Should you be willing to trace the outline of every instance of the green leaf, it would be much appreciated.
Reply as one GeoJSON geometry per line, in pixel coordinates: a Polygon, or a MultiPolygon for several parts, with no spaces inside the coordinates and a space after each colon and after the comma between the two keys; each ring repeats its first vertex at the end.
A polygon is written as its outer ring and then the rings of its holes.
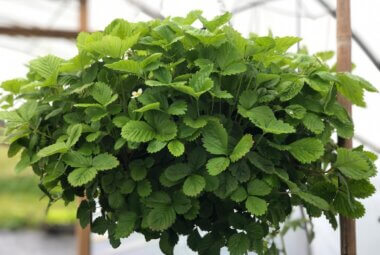
{"type": "Polygon", "coordinates": [[[288,133],[294,133],[295,131],[294,127],[289,124],[285,123],[281,120],[276,119],[276,118],[272,110],[267,106],[261,106],[253,108],[247,112],[247,116],[251,122],[263,130],[264,132],[269,133],[279,134],[288,133]]]}
{"type": "Polygon", "coordinates": [[[374,175],[375,173],[374,169],[371,166],[368,159],[363,152],[355,151],[343,148],[337,148],[337,159],[333,166],[339,169],[343,174],[349,178],[357,180],[366,179],[369,177],[374,175]]]}
{"type": "Polygon", "coordinates": [[[243,255],[247,254],[248,250],[250,249],[251,243],[249,238],[247,234],[243,233],[236,233],[229,237],[227,245],[228,251],[229,251],[231,255],[243,255]]]}
{"type": "Polygon", "coordinates": [[[222,70],[221,74],[224,75],[234,75],[245,72],[247,69],[246,65],[245,64],[241,62],[236,62],[238,63],[233,63],[229,65],[224,69],[222,70]]]}
{"type": "Polygon", "coordinates": [[[230,197],[232,201],[239,202],[245,201],[247,198],[247,194],[246,190],[242,187],[241,186],[233,192],[230,197]]]}
{"type": "Polygon", "coordinates": [[[133,111],[135,112],[139,112],[141,113],[152,110],[160,110],[160,103],[159,102],[153,103],[152,103],[144,106],[133,111]]]}
{"type": "Polygon", "coordinates": [[[80,124],[76,124],[72,126],[68,129],[67,135],[68,133],[68,138],[66,142],[67,146],[70,147],[74,146],[78,141],[82,133],[82,125],[80,124]]]}
{"type": "Polygon", "coordinates": [[[364,99],[364,90],[359,81],[347,73],[339,73],[341,74],[337,74],[338,80],[339,78],[339,83],[337,83],[337,89],[342,95],[353,103],[359,106],[364,107],[366,106],[364,99]]]}
{"type": "Polygon", "coordinates": [[[175,210],[177,214],[184,214],[189,211],[192,206],[191,201],[190,199],[183,194],[181,193],[174,193],[173,196],[173,207],[175,210]]]}
{"type": "Polygon", "coordinates": [[[99,171],[105,170],[109,170],[114,168],[118,166],[119,164],[119,163],[118,159],[114,156],[108,153],[103,153],[94,157],[93,160],[92,164],[95,169],[99,171]]]}
{"type": "Polygon", "coordinates": [[[131,178],[135,181],[140,181],[146,178],[148,170],[147,169],[145,165],[143,160],[135,160],[128,164],[128,166],[129,166],[131,178]]]}
{"type": "Polygon", "coordinates": [[[137,62],[133,60],[120,60],[120,61],[112,63],[113,64],[106,64],[105,66],[113,70],[125,72],[134,74],[138,76],[141,76],[143,72],[142,66],[141,63],[137,62]]]}
{"type": "Polygon", "coordinates": [[[289,151],[296,159],[302,163],[309,163],[313,162],[317,160],[322,156],[324,152],[324,148],[323,144],[319,139],[313,138],[305,138],[298,140],[290,144],[289,145],[289,151]]]}
{"type": "Polygon", "coordinates": [[[143,121],[135,121],[131,120],[122,128],[122,132],[121,133],[122,137],[129,141],[134,142],[147,142],[153,139],[156,135],[155,131],[150,125],[143,121]]]}
{"type": "Polygon", "coordinates": [[[150,153],[154,153],[158,152],[164,148],[167,144],[168,143],[156,140],[152,140],[154,141],[150,141],[147,147],[147,152],[150,153]]]}
{"type": "Polygon", "coordinates": [[[232,152],[230,156],[231,161],[234,162],[235,162],[243,157],[249,152],[252,147],[254,142],[252,136],[253,135],[247,134],[245,135],[244,135],[235,147],[232,152]]]}
{"type": "Polygon", "coordinates": [[[134,230],[135,229],[135,225],[137,218],[137,216],[135,212],[132,212],[128,211],[126,212],[122,212],[119,217],[115,230],[115,232],[114,237],[118,239],[121,238],[125,238],[129,236],[134,230]]]}
{"type": "Polygon", "coordinates": [[[184,153],[185,149],[184,144],[178,140],[174,140],[170,142],[169,141],[168,148],[170,152],[173,156],[177,157],[181,156],[184,153]]]}
{"type": "Polygon", "coordinates": [[[246,90],[242,92],[239,98],[239,104],[243,106],[244,108],[248,110],[248,109],[252,108],[257,101],[258,100],[258,96],[257,92],[256,92],[252,90],[246,90]]]}
{"type": "Polygon", "coordinates": [[[172,165],[165,169],[164,173],[166,177],[169,180],[175,182],[180,180],[184,178],[190,174],[191,173],[191,169],[188,164],[181,163],[177,163],[177,164],[172,165]]]}
{"type": "Polygon", "coordinates": [[[306,128],[315,134],[321,134],[323,131],[325,127],[323,120],[317,115],[313,113],[307,113],[302,120],[302,122],[306,128]]]}
{"type": "Polygon", "coordinates": [[[285,52],[292,46],[297,43],[301,41],[302,39],[298,37],[287,36],[285,37],[278,37],[274,39],[276,44],[275,49],[279,51],[280,52],[285,52]]]}
{"type": "Polygon", "coordinates": [[[69,148],[66,143],[62,142],[57,142],[57,143],[47,146],[40,150],[37,154],[37,156],[41,158],[46,157],[59,153],[65,153],[67,152],[69,148]]]}
{"type": "Polygon", "coordinates": [[[268,205],[267,205],[266,201],[260,198],[253,196],[249,196],[246,201],[245,205],[248,211],[252,214],[256,216],[261,216],[265,214],[267,210],[268,205]]]}
{"type": "Polygon", "coordinates": [[[217,158],[213,158],[209,159],[206,165],[206,167],[210,175],[215,176],[226,170],[230,164],[230,160],[228,158],[224,157],[215,157],[217,158]]]}
{"type": "Polygon", "coordinates": [[[45,79],[45,86],[55,85],[57,81],[59,66],[63,63],[63,59],[57,57],[52,55],[46,55],[48,56],[41,57],[33,60],[29,63],[29,67],[30,69],[38,74],[45,79]]]}
{"type": "Polygon", "coordinates": [[[95,168],[89,167],[91,168],[77,168],[72,171],[68,176],[68,181],[72,186],[76,187],[84,185],[91,181],[95,178],[97,174],[97,170],[95,168]]]}
{"type": "Polygon", "coordinates": [[[329,210],[330,206],[329,205],[325,200],[320,197],[316,196],[312,194],[300,191],[294,193],[306,202],[320,209],[325,210],[329,210]]]}
{"type": "Polygon", "coordinates": [[[167,229],[174,224],[174,223],[176,219],[176,213],[173,207],[169,206],[161,206],[163,207],[158,207],[151,210],[148,215],[147,218],[148,227],[152,230],[155,231],[162,231],[167,229]]]}
{"type": "Polygon", "coordinates": [[[171,115],[182,115],[186,114],[187,108],[187,103],[183,100],[177,100],[171,104],[167,110],[167,113],[171,115]]]}
{"type": "Polygon", "coordinates": [[[92,166],[92,159],[89,157],[87,157],[78,152],[74,151],[73,151],[64,155],[62,159],[68,165],[72,167],[87,168],[92,166]]]}
{"type": "Polygon", "coordinates": [[[201,16],[199,16],[199,19],[202,23],[208,30],[212,32],[214,31],[221,26],[229,22],[232,17],[232,14],[228,12],[227,12],[222,15],[216,16],[211,20],[209,21],[204,18],[201,16]]]}
{"type": "Polygon", "coordinates": [[[152,191],[152,187],[150,181],[146,179],[138,183],[137,186],[137,191],[140,197],[146,197],[150,195],[152,191]]]}
{"type": "Polygon", "coordinates": [[[348,184],[351,195],[357,198],[365,198],[369,197],[375,193],[376,189],[374,185],[369,181],[364,179],[360,180],[349,180],[348,184]]]}
{"type": "Polygon", "coordinates": [[[117,192],[112,192],[108,197],[108,203],[111,208],[116,209],[122,208],[125,203],[124,198],[124,197],[121,193],[117,192]]]}
{"type": "Polygon", "coordinates": [[[300,79],[299,80],[293,81],[285,81],[280,83],[277,89],[280,95],[280,101],[285,102],[283,101],[288,101],[298,95],[302,89],[304,84],[304,80],[300,79]]]}
{"type": "Polygon", "coordinates": [[[186,116],[185,116],[183,120],[184,123],[188,126],[192,128],[197,129],[202,128],[207,125],[208,122],[206,117],[204,116],[199,117],[196,119],[195,120],[190,118],[186,116]]]}
{"type": "Polygon", "coordinates": [[[116,36],[111,35],[107,35],[103,36],[99,39],[91,42],[87,42],[84,46],[87,51],[97,53],[102,57],[109,56],[113,58],[119,58],[123,56],[126,51],[133,46],[137,42],[139,38],[139,33],[132,35],[122,39],[116,36]]]}
{"type": "Polygon", "coordinates": [[[154,138],[158,140],[163,142],[168,141],[176,137],[177,133],[177,127],[175,123],[170,117],[171,116],[164,113],[158,112],[153,113],[151,112],[146,112],[144,116],[147,121],[152,128],[154,128],[155,135],[154,138]]]}
{"type": "Polygon", "coordinates": [[[268,159],[263,157],[256,152],[251,152],[247,154],[247,157],[250,163],[259,169],[268,174],[272,174],[275,172],[275,168],[273,163],[272,161],[268,159]]]}
{"type": "Polygon", "coordinates": [[[272,189],[267,183],[263,181],[258,179],[254,179],[249,182],[247,186],[247,190],[249,195],[258,196],[264,196],[270,194],[270,193],[272,189]]]}
{"type": "Polygon", "coordinates": [[[223,125],[218,122],[214,121],[210,121],[203,129],[202,132],[203,136],[202,140],[204,148],[209,152],[212,154],[219,155],[228,155],[228,136],[227,132],[224,128],[223,125]]]}
{"type": "Polygon", "coordinates": [[[192,197],[196,196],[205,188],[206,182],[204,178],[202,176],[198,175],[192,175],[188,177],[187,177],[183,185],[183,191],[185,195],[192,197]]]}
{"type": "Polygon", "coordinates": [[[365,209],[363,205],[359,202],[353,199],[349,198],[349,197],[346,193],[339,191],[337,194],[333,203],[333,205],[337,212],[346,217],[351,218],[359,218],[363,217],[365,213],[365,209]]]}
{"type": "Polygon", "coordinates": [[[306,110],[303,106],[296,104],[292,105],[290,105],[285,108],[286,113],[293,118],[297,119],[301,119],[305,116],[306,112],[306,110]]]}
{"type": "Polygon", "coordinates": [[[92,87],[91,92],[91,96],[100,104],[104,106],[106,106],[108,105],[117,99],[119,97],[115,94],[114,96],[112,89],[106,84],[102,82],[96,82],[92,87]]]}

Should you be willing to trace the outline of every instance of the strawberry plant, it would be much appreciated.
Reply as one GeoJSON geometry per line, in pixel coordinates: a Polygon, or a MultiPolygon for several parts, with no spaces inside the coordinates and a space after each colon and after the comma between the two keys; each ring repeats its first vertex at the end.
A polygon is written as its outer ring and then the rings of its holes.
{"type": "Polygon", "coordinates": [[[374,154],[364,150],[362,146],[352,149],[339,148],[334,140],[335,133],[344,138],[352,138],[354,130],[352,120],[336,98],[338,92],[357,106],[365,106],[364,91],[376,92],[375,88],[364,79],[349,73],[337,73],[325,63],[327,54],[291,53],[287,50],[301,39],[294,37],[252,36],[245,38],[227,24],[231,14],[227,13],[207,21],[198,10],[185,16],[132,24],[118,18],[101,32],[79,34],[77,41],[78,55],[68,61],[51,55],[31,60],[27,77],[2,82],[1,86],[4,91],[0,118],[6,121],[10,158],[21,151],[21,159],[16,168],[20,171],[29,165],[40,178],[40,187],[52,202],[63,199],[68,204],[80,196],[86,198],[79,206],[77,215],[83,228],[90,223],[93,232],[100,234],[108,233],[111,244],[115,247],[133,232],[142,233],[147,240],[160,239],[160,247],[163,253],[171,255],[180,235],[187,236],[188,247],[200,254],[219,254],[222,247],[226,246],[231,254],[245,254],[249,251],[255,251],[259,254],[274,254],[276,247],[267,236],[276,234],[294,206],[302,204],[310,218],[324,216],[335,229],[337,213],[353,219],[364,215],[365,210],[359,199],[372,195],[375,189],[368,179],[376,174],[374,154]],[[96,207],[100,207],[101,216],[93,217],[96,207]],[[197,21],[204,25],[202,29],[191,25],[197,21]]]}

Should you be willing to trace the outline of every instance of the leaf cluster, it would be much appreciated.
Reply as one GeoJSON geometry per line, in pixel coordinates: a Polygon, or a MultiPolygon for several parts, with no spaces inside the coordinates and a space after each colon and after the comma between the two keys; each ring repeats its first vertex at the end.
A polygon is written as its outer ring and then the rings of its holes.
{"type": "Polygon", "coordinates": [[[310,217],[324,216],[336,227],[335,216],[339,213],[347,217],[356,218],[363,216],[365,209],[358,199],[373,195],[374,188],[368,179],[376,174],[374,155],[360,147],[351,150],[338,147],[332,136],[335,132],[342,138],[352,138],[354,130],[352,119],[336,98],[338,92],[358,106],[364,106],[364,91],[376,92],[375,88],[362,78],[348,73],[335,73],[324,62],[323,54],[289,53],[288,49],[301,39],[294,37],[252,36],[245,38],[227,24],[231,14],[227,13],[207,21],[198,10],[185,16],[140,23],[132,23],[118,18],[101,32],[81,33],[77,38],[78,55],[67,61],[51,55],[30,61],[27,77],[3,82],[1,86],[5,93],[1,100],[0,118],[6,121],[10,157],[21,151],[21,160],[16,168],[20,171],[30,165],[41,180],[40,187],[52,201],[63,200],[70,204],[78,195],[87,197],[78,208],[78,217],[83,227],[90,224],[93,232],[101,234],[107,232],[112,245],[116,247],[133,232],[142,233],[147,240],[160,239],[160,248],[166,254],[172,254],[180,234],[187,237],[189,247],[200,254],[219,254],[221,248],[227,246],[231,254],[240,255],[252,251],[262,254],[272,254],[274,246],[268,242],[267,235],[276,233],[295,205],[304,205],[310,217]],[[97,202],[100,206],[101,216],[92,218],[97,202]],[[203,24],[202,30],[191,25],[198,20],[203,24]]]}

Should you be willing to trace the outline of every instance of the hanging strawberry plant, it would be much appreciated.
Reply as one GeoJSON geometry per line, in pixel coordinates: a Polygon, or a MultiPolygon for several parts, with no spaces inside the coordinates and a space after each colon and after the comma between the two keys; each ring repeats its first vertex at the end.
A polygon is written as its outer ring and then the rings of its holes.
{"type": "Polygon", "coordinates": [[[332,137],[335,131],[342,138],[352,138],[354,129],[351,118],[335,98],[338,92],[358,106],[366,106],[363,97],[364,90],[375,92],[375,88],[362,78],[348,73],[335,73],[324,62],[325,54],[288,53],[287,49],[300,40],[294,37],[253,36],[245,38],[227,24],[231,14],[225,14],[208,21],[196,10],[183,19],[179,17],[142,23],[132,23],[119,19],[112,22],[103,32],[81,33],[77,38],[78,55],[68,61],[51,55],[31,60],[27,78],[4,81],[1,86],[6,93],[3,98],[0,118],[6,121],[10,157],[21,151],[21,159],[16,168],[20,171],[30,165],[41,181],[40,187],[52,202],[60,200],[70,203],[78,196],[87,198],[79,206],[77,215],[83,227],[90,224],[93,232],[100,234],[108,233],[111,244],[116,248],[121,240],[134,232],[142,233],[147,240],[160,239],[160,248],[166,254],[171,254],[180,234],[188,237],[188,246],[200,254],[219,254],[221,247],[227,246],[231,254],[244,254],[249,251],[266,254],[275,247],[266,236],[276,233],[295,205],[304,205],[310,218],[325,216],[333,227],[337,227],[335,216],[339,213],[347,217],[356,218],[363,216],[365,209],[358,200],[372,195],[375,189],[368,179],[376,174],[374,163],[376,156],[360,147],[353,149],[338,148],[332,137]],[[98,202],[102,214],[96,218],[91,217],[98,202]],[[203,25],[202,30],[190,25],[199,20],[203,25]]]}

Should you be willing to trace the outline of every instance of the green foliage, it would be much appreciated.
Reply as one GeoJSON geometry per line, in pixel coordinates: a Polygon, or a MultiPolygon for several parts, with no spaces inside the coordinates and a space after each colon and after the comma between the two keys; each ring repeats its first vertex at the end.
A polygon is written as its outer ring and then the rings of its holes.
{"type": "Polygon", "coordinates": [[[168,18],[164,20],[138,23],[131,23],[117,18],[103,32],[81,33],[77,38],[78,55],[67,61],[50,55],[31,61],[27,78],[9,80],[1,84],[5,94],[1,102],[0,118],[6,122],[10,156],[21,153],[20,163],[15,167],[20,172],[29,165],[40,178],[40,187],[52,202],[62,199],[67,203],[74,201],[75,196],[86,197],[77,211],[82,227],[91,224],[94,232],[103,234],[107,231],[112,246],[117,247],[122,239],[134,232],[143,233],[147,239],[160,238],[160,247],[165,254],[172,254],[179,235],[188,236],[188,245],[199,254],[217,254],[226,245],[231,254],[245,254],[249,251],[255,251],[259,254],[275,254],[275,247],[268,243],[268,229],[277,229],[292,211],[292,206],[300,204],[306,207],[310,217],[320,216],[322,212],[331,220],[338,213],[352,218],[361,217],[365,210],[358,200],[374,194],[374,188],[368,179],[376,174],[373,155],[360,147],[352,150],[339,148],[330,135],[336,131],[341,137],[350,138],[353,134],[353,123],[347,112],[336,100],[336,94],[340,93],[355,104],[364,107],[364,91],[376,92],[375,88],[362,78],[346,73],[334,73],[323,61],[332,54],[287,53],[288,48],[301,39],[294,37],[253,36],[245,38],[227,24],[232,15],[228,13],[207,21],[198,10],[183,18],[168,18]],[[96,207],[95,200],[100,204],[101,216],[94,220],[91,216],[96,207]],[[201,29],[190,26],[198,19],[205,27],[201,29]],[[207,233],[199,235],[198,228],[207,233]]]}

